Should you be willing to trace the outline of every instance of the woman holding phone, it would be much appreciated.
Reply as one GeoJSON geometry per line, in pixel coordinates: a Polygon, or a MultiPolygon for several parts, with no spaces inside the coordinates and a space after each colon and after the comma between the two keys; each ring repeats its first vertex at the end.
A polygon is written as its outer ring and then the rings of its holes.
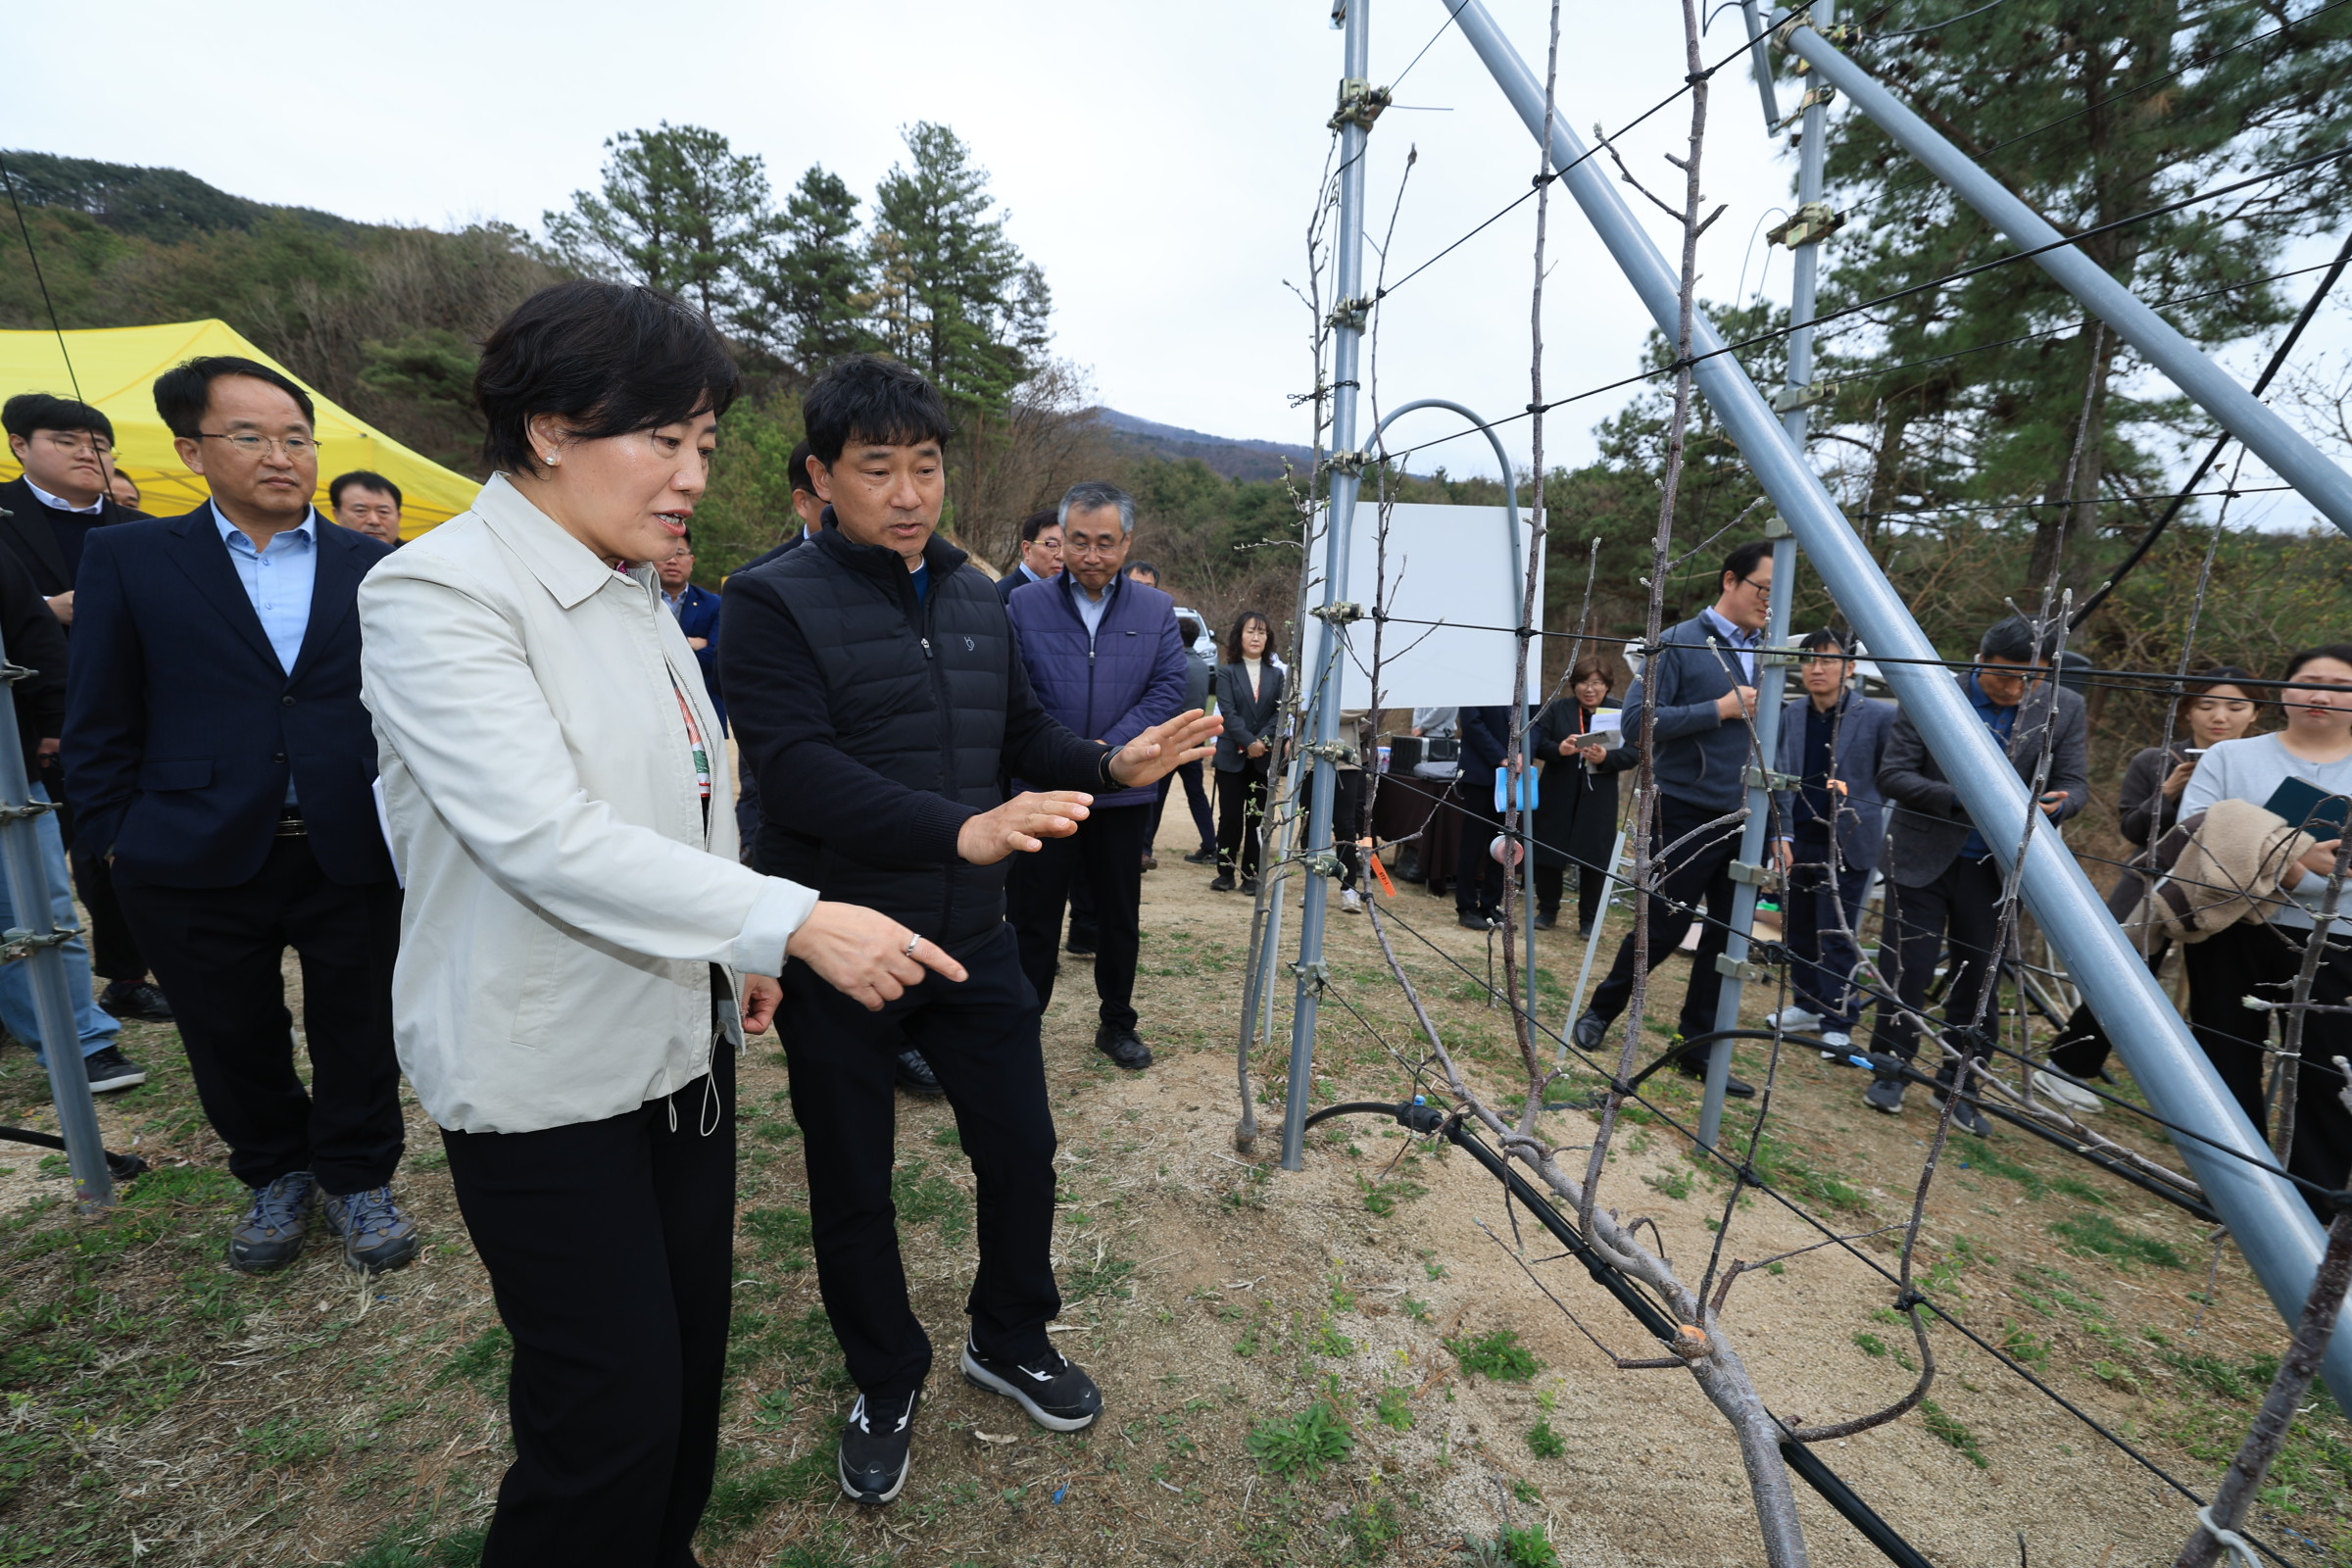
{"type": "MultiPolygon", "coordinates": [[[[2190,986],[2189,1021],[2194,1035],[2258,1130],[2263,1131],[2263,1065],[2274,1014],[2243,1005],[2249,996],[2276,1004],[2287,1002],[2308,943],[2318,938],[2316,916],[2335,868],[2340,831],[2317,824],[2306,829],[2324,842],[2284,869],[2278,883],[2282,901],[2183,950],[2190,986]]],[[[2223,741],[2206,751],[2183,785],[2179,812],[2185,818],[2226,798],[2265,806],[2290,778],[2316,786],[2325,796],[2352,798],[2352,644],[2335,644],[2299,652],[2287,662],[2277,697],[2286,719],[2282,729],[2263,736],[2223,741]]],[[[2341,919],[2320,964],[2310,1001],[2320,1004],[2304,1017],[2289,1170],[2329,1190],[2342,1188],[2352,1162],[2352,1115],[2338,1098],[2345,1078],[2330,1058],[2352,1054],[2352,954],[2345,951],[2341,919]]]]}
{"type": "MultiPolygon", "coordinates": [[[[2201,759],[2213,747],[2244,737],[2260,710],[2253,694],[2260,684],[2250,672],[2234,665],[2208,668],[2186,683],[2171,716],[2169,743],[2143,749],[2130,760],[2118,794],[2118,825],[2132,854],[2106,902],[2118,921],[2130,918],[2146,887],[2144,869],[2151,864],[2154,847],[2179,819],[2182,795],[2201,759]]],[[[2036,1071],[2034,1088],[2078,1114],[2096,1113],[2103,1105],[2101,1098],[2072,1081],[2098,1077],[2112,1049],[2107,1036],[2086,1004],[2076,1009],[2048,1050],[2051,1071],[2036,1071]]],[[[2170,947],[2161,940],[2146,955],[2151,970],[2160,965],[2170,947]]]]}
{"type": "Polygon", "coordinates": [[[1634,751],[1623,744],[1611,747],[1591,738],[1615,682],[1606,657],[1594,653],[1579,660],[1569,676],[1569,698],[1548,703],[1537,721],[1530,750],[1542,765],[1542,780],[1533,821],[1537,930],[1554,928],[1564,891],[1566,870],[1572,863],[1579,869],[1578,933],[1589,941],[1605,899],[1618,813],[1618,773],[1634,765],[1634,751]]]}
{"type": "Polygon", "coordinates": [[[654,290],[582,279],[535,293],[489,336],[474,379],[492,475],[471,509],[380,562],[360,589],[364,699],[374,719],[389,838],[407,888],[393,1000],[398,1055],[442,1137],[455,1193],[514,1346],[509,1397],[516,1457],[503,1479],[482,1560],[489,1568],[553,1563],[685,1565],[713,1476],[733,1277],[735,1052],[769,1026],[787,955],[873,1008],[936,971],[960,981],[962,967],[893,919],[743,867],[718,721],[694,653],[661,599],[654,564],[672,553],[707,483],[717,424],[739,385],[727,349],[700,316],[654,290]]]}

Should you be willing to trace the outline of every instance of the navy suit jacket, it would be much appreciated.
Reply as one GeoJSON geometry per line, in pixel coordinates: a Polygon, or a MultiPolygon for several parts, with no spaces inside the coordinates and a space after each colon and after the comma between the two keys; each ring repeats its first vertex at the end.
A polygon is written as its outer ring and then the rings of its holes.
{"type": "Polygon", "coordinates": [[[682,591],[677,609],[677,619],[682,632],[687,638],[704,638],[705,646],[694,651],[714,709],[723,728],[726,722],[726,711],[720,688],[717,644],[721,605],[721,595],[689,583],[682,591]]]}
{"type": "Polygon", "coordinates": [[[318,517],[312,613],[294,668],[282,670],[207,506],[192,514],[103,527],[89,535],[76,584],[74,642],[63,751],[79,845],[144,881],[182,888],[232,887],[253,879],[270,852],[291,777],[320,868],[331,881],[352,886],[393,878],[370,789],[379,767],[369,714],[361,702],[361,630],[354,604],[361,579],[388,547],[318,517]]]}

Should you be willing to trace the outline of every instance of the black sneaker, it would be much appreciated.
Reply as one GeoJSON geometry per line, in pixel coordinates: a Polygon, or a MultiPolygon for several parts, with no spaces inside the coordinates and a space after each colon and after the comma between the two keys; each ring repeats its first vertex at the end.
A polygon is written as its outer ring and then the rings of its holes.
{"type": "Polygon", "coordinates": [[[328,1222],[342,1240],[346,1267],[371,1275],[398,1269],[413,1261],[421,1245],[416,1223],[395,1204],[388,1185],[341,1197],[327,1196],[322,1205],[328,1222]]]}
{"type": "Polygon", "coordinates": [[[1540,908],[1533,922],[1534,928],[1538,930],[1549,930],[1555,928],[1557,921],[1557,910],[1540,908]]]}
{"type": "Polygon", "coordinates": [[[315,1177],[306,1170],[284,1175],[265,1187],[255,1188],[248,1207],[232,1230],[228,1250],[229,1266],[241,1273],[262,1274],[278,1271],[294,1262],[300,1254],[318,1194],[315,1177]]]}
{"type": "Polygon", "coordinates": [[[910,1047],[897,1052],[894,1063],[894,1077],[897,1087],[912,1095],[927,1098],[941,1096],[945,1092],[936,1075],[919,1052],[910,1047]]]}
{"type": "Polygon", "coordinates": [[[1879,1076],[1865,1090],[1864,1101],[1870,1107],[1887,1114],[1900,1114],[1906,1084],[1904,1079],[1879,1076]]]}
{"type": "Polygon", "coordinates": [[[1199,865],[1214,865],[1217,860],[1217,850],[1212,846],[1205,846],[1199,851],[1183,857],[1184,862],[1199,865]]]}
{"type": "Polygon", "coordinates": [[[1234,878],[1228,873],[1221,872],[1208,886],[1210,892],[1232,892],[1236,890],[1237,884],[1234,878]]]}
{"type": "Polygon", "coordinates": [[[1592,1053],[1601,1047],[1613,1020],[1593,1010],[1588,1010],[1579,1017],[1572,1028],[1571,1039],[1580,1050],[1592,1053]]]}
{"type": "Polygon", "coordinates": [[[143,1084],[146,1080],[145,1072],[124,1056],[118,1047],[111,1045],[82,1058],[90,1092],[95,1094],[122,1091],[143,1084]]]}
{"type": "Polygon", "coordinates": [[[175,1022],[175,1016],[165,995],[153,983],[113,981],[105,987],[98,999],[100,1007],[113,1017],[150,1023],[167,1024],[175,1022]]]}
{"type": "Polygon", "coordinates": [[[1467,909],[1457,909],[1457,924],[1465,929],[1483,932],[1487,932],[1494,929],[1494,922],[1483,913],[1467,909]]]}
{"type": "Polygon", "coordinates": [[[887,1396],[888,1412],[869,1408],[869,1398],[861,1393],[844,1428],[838,1452],[838,1476],[845,1494],[859,1504],[878,1506],[893,1502],[903,1492],[910,1467],[911,1422],[920,1400],[919,1389],[902,1396],[887,1396]]]}
{"type": "Polygon", "coordinates": [[[1254,897],[1259,891],[1259,880],[1255,877],[1246,877],[1240,882],[1239,891],[1244,894],[1254,897]]]}
{"type": "Polygon", "coordinates": [[[1153,1060],[1152,1053],[1133,1027],[1118,1027],[1106,1023],[1099,1025],[1094,1048],[1110,1058],[1116,1065],[1129,1070],[1140,1070],[1150,1067],[1153,1060]]]}
{"type": "Polygon", "coordinates": [[[1025,1364],[983,1357],[968,1340],[961,1358],[962,1375],[974,1386],[1008,1396],[1018,1402],[1038,1425],[1056,1432],[1076,1432],[1093,1424],[1102,1412],[1102,1393],[1090,1376],[1050,1348],[1041,1358],[1025,1364]]]}

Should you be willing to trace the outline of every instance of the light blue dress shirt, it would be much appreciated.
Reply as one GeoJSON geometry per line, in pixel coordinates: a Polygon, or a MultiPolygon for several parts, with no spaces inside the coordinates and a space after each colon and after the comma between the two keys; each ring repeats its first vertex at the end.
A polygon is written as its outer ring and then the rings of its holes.
{"type": "MultiPolygon", "coordinates": [[[[318,558],[317,514],[314,508],[300,527],[274,535],[266,551],[257,550],[251,539],[220,513],[217,504],[211,509],[231,564],[282,669],[289,673],[299,655],[311,616],[318,558]]],[[[287,805],[296,804],[296,795],[290,774],[286,797],[287,805]]]]}
{"type": "Polygon", "coordinates": [[[1762,634],[1760,630],[1746,630],[1732,623],[1709,605],[1702,610],[1701,616],[1715,634],[1734,654],[1741,673],[1741,684],[1753,686],[1756,680],[1756,652],[1761,647],[1762,634]]]}

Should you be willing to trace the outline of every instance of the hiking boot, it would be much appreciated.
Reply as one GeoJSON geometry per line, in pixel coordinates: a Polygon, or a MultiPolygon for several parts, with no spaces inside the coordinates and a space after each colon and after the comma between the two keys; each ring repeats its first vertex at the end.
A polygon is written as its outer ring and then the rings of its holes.
{"type": "Polygon", "coordinates": [[[910,1467],[911,1422],[920,1400],[920,1389],[899,1396],[886,1396],[877,1410],[861,1393],[845,1424],[839,1446],[837,1468],[842,1491],[854,1501],[874,1507],[894,1502],[904,1489],[910,1467]]]}
{"type": "Polygon", "coordinates": [[[272,1273],[292,1264],[300,1255],[318,1194],[315,1177],[306,1170],[279,1177],[265,1187],[255,1188],[249,1205],[232,1230],[227,1258],[232,1269],[249,1274],[272,1273]]]}
{"type": "Polygon", "coordinates": [[[908,1048],[897,1052],[894,1062],[894,1079],[897,1087],[912,1095],[927,1098],[941,1096],[945,1092],[935,1073],[918,1051],[908,1048]]]}
{"type": "Polygon", "coordinates": [[[94,1094],[122,1091],[143,1084],[146,1080],[145,1072],[124,1056],[118,1047],[110,1045],[82,1058],[89,1091],[94,1094]]]}
{"type": "Polygon", "coordinates": [[[1094,1048],[1110,1058],[1119,1067],[1130,1070],[1140,1070],[1152,1066],[1153,1054],[1134,1028],[1116,1026],[1106,1023],[1099,1025],[1094,1048]]]}
{"type": "Polygon", "coordinates": [[[329,1225],[342,1238],[344,1262],[348,1269],[372,1275],[398,1269],[413,1261],[421,1246],[416,1223],[398,1207],[387,1185],[345,1196],[324,1196],[322,1208],[329,1225]]]}
{"type": "Polygon", "coordinates": [[[1093,1424],[1102,1412],[1101,1392],[1090,1376],[1049,1347],[1042,1356],[1025,1364],[983,1356],[968,1340],[960,1358],[963,1375],[973,1386],[1013,1398],[1039,1426],[1057,1432],[1076,1432],[1093,1424]]]}
{"type": "Polygon", "coordinates": [[[1864,1093],[1864,1102],[1870,1107],[1891,1115],[1900,1113],[1906,1083],[1901,1078],[1875,1077],[1864,1093]]]}
{"type": "Polygon", "coordinates": [[[1571,1038],[1578,1048],[1587,1052],[1597,1051],[1602,1045],[1612,1020],[1592,1010],[1588,1010],[1577,1018],[1571,1032],[1571,1038]]]}
{"type": "Polygon", "coordinates": [[[153,984],[145,981],[131,982],[112,981],[104,988],[98,999],[100,1007],[114,1018],[168,1025],[176,1019],[166,996],[153,984]]]}

